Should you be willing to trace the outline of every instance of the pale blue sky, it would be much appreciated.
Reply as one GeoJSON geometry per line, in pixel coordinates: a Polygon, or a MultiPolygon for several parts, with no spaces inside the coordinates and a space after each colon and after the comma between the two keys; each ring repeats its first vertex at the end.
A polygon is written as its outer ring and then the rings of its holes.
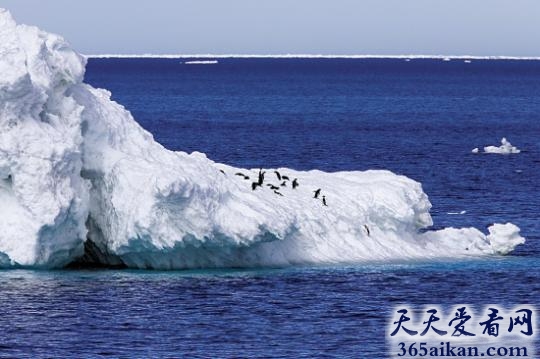
{"type": "Polygon", "coordinates": [[[155,53],[196,54],[208,53],[219,54],[283,54],[287,53],[316,54],[379,54],[383,55],[414,54],[540,56],[540,0],[271,0],[154,0],[150,1],[106,0],[77,1],[72,0],[0,0],[0,7],[8,8],[19,22],[36,25],[48,31],[60,33],[80,52],[88,54],[116,53],[129,54],[155,53]]]}

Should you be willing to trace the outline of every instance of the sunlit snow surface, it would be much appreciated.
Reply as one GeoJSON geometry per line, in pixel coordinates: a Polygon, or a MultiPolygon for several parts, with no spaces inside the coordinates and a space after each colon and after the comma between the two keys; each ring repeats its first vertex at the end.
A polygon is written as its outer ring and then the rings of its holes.
{"type": "Polygon", "coordinates": [[[153,140],[152,135],[140,127],[127,110],[110,99],[110,93],[82,83],[86,59],[69,48],[62,38],[41,31],[34,27],[17,26],[8,12],[0,11],[0,265],[56,267],[65,265],[83,255],[85,240],[93,242],[94,257],[104,264],[120,264],[141,268],[178,268],[244,266],[278,266],[306,263],[326,263],[507,254],[524,241],[517,227],[511,224],[490,226],[488,236],[474,228],[423,231],[433,224],[429,212],[431,205],[420,184],[406,177],[383,171],[325,173],[320,171],[301,172],[284,168],[277,170],[291,179],[282,187],[273,169],[266,169],[264,185],[252,191],[252,182],[257,180],[259,169],[239,169],[210,161],[203,153],[171,152],[153,140]],[[268,182],[280,187],[278,195],[268,187],[268,182]],[[296,178],[300,186],[293,189],[290,182],[296,178]],[[319,198],[312,198],[319,187],[321,191],[319,198]],[[322,203],[323,194],[329,206],[322,203]],[[247,181],[238,172],[250,177],[247,181]]]}

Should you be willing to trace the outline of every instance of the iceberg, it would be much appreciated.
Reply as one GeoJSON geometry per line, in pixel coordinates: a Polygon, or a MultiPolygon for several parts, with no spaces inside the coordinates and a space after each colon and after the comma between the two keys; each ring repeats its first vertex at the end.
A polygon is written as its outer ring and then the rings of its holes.
{"type": "Polygon", "coordinates": [[[497,147],[498,146],[490,146],[484,147],[484,153],[501,154],[516,154],[521,152],[518,148],[512,145],[507,139],[503,137],[501,140],[501,146],[497,147]]]}
{"type": "Polygon", "coordinates": [[[316,170],[305,172],[288,169],[241,169],[214,162],[201,153],[186,153],[167,150],[136,122],[126,109],[110,99],[109,91],[94,88],[83,82],[86,61],[59,36],[50,34],[31,26],[17,25],[7,10],[0,9],[0,267],[58,268],[76,262],[137,268],[175,269],[210,267],[272,266],[429,258],[451,258],[507,254],[524,241],[515,224],[494,224],[487,235],[474,228],[431,230],[430,203],[419,182],[382,170],[328,173],[316,170]],[[275,171],[297,181],[298,187],[287,186],[274,190],[266,184],[279,185],[275,171]],[[252,189],[253,179],[261,175],[264,183],[252,189]],[[321,196],[314,198],[314,191],[321,188],[321,196]],[[328,203],[323,206],[322,195],[328,203]]]}

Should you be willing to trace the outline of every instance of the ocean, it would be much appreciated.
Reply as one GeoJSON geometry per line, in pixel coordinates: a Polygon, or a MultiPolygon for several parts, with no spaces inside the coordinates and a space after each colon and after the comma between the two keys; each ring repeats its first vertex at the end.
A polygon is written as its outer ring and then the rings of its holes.
{"type": "MultiPolygon", "coordinates": [[[[540,207],[540,61],[502,60],[444,61],[437,59],[227,59],[214,64],[185,64],[186,59],[89,59],[85,81],[96,87],[107,88],[161,144],[172,150],[204,152],[213,160],[241,167],[287,167],[301,170],[318,169],[327,171],[387,169],[420,181],[432,204],[434,228],[473,226],[483,231],[494,222],[518,224],[527,242],[509,256],[469,260],[378,263],[360,263],[355,265],[175,271],[89,270],[34,271],[21,269],[0,271],[2,319],[0,323],[0,357],[86,357],[301,358],[387,358],[399,351],[387,339],[395,308],[404,305],[420,311],[424,305],[436,305],[448,313],[453,306],[463,304],[479,310],[490,304],[509,309],[519,305],[540,306],[540,225],[537,217],[540,207]],[[473,148],[499,144],[503,136],[523,151],[517,155],[471,154],[473,148]]],[[[538,343],[529,357],[540,356],[538,343]]]]}

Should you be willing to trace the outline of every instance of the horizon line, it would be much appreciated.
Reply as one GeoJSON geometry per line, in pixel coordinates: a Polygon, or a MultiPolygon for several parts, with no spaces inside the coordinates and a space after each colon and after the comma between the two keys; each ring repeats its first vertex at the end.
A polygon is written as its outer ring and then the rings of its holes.
{"type": "Polygon", "coordinates": [[[421,54],[397,55],[384,55],[362,54],[347,55],[331,54],[150,54],[95,54],[83,55],[88,58],[158,58],[173,59],[196,58],[206,59],[215,58],[296,58],[300,59],[304,58],[309,59],[313,58],[332,59],[424,59],[435,59],[450,60],[454,59],[461,60],[540,60],[540,56],[516,56],[494,55],[478,56],[480,55],[425,55],[421,54]]]}

